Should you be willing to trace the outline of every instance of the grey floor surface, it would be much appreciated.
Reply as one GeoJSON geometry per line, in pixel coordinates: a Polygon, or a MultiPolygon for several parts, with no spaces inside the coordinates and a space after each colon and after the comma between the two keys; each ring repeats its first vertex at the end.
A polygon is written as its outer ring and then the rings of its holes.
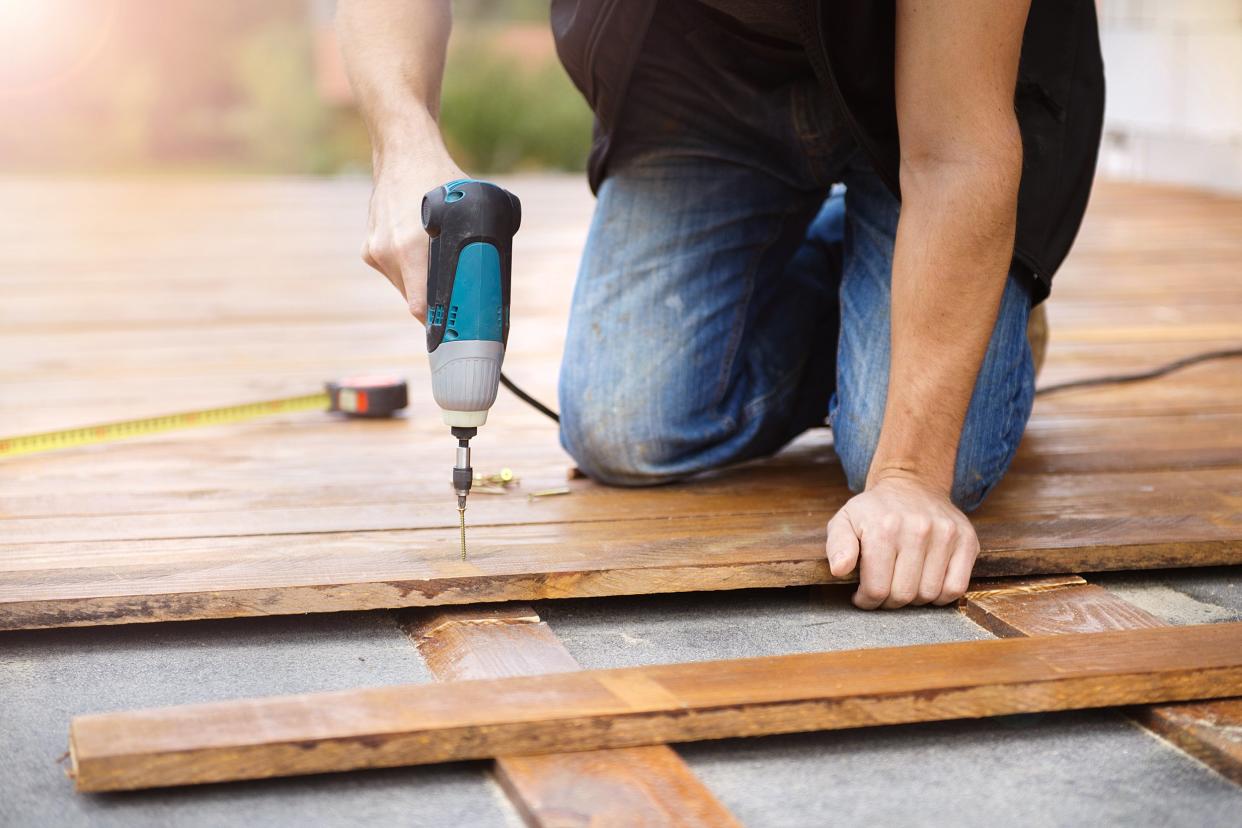
{"type": "Polygon", "coordinates": [[[387,613],[346,614],[12,633],[0,633],[0,826],[251,826],[337,826],[370,825],[433,826],[515,826],[520,824],[480,764],[342,774],[116,795],[76,795],[57,760],[66,750],[68,720],[79,713],[432,680],[417,652],[387,613]]]}
{"type": "MultiPolygon", "coordinates": [[[[75,794],[57,759],[65,750],[68,719],[77,713],[252,696],[431,680],[417,653],[386,612],[0,634],[0,826],[351,826],[355,825],[516,826],[517,817],[479,764],[360,773],[105,796],[75,794]]],[[[749,826],[885,825],[1242,825],[1242,790],[1111,712],[1087,712],[703,743],[679,748],[694,771],[749,826]]],[[[952,610],[921,609],[868,615],[851,609],[844,589],[822,588],[541,603],[537,609],[585,667],[605,667],[985,638],[986,634],[952,610]]],[[[1175,624],[1242,620],[1242,576],[1237,568],[1097,577],[1098,581],[1175,624]]]]}

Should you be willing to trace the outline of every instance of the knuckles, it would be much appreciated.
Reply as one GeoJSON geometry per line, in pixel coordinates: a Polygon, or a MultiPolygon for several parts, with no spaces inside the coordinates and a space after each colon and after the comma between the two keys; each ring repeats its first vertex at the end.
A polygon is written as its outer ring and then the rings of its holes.
{"type": "Polygon", "coordinates": [[[894,608],[902,607],[911,603],[917,597],[917,590],[904,587],[898,587],[891,590],[884,605],[894,608]]]}

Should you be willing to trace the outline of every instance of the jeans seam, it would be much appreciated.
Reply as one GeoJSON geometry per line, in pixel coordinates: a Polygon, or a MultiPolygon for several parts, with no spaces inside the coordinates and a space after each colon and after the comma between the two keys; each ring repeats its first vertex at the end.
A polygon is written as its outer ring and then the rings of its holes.
{"type": "Polygon", "coordinates": [[[977,508],[1000,481],[1011,462],[1024,433],[1025,428],[1018,428],[1022,406],[1018,402],[1028,396],[1028,385],[1025,381],[1029,366],[1033,367],[1029,347],[1024,347],[1020,363],[1023,380],[1012,384],[1006,407],[1006,414],[1003,427],[1000,431],[999,443],[1002,450],[993,456],[983,476],[986,485],[980,491],[977,503],[973,503],[970,508],[977,508]]]}
{"type": "MultiPolygon", "coordinates": [[[[745,271],[746,293],[740,315],[740,323],[733,326],[726,348],[726,357],[722,362],[722,369],[717,381],[714,395],[714,406],[719,407],[725,396],[730,378],[732,374],[743,335],[748,327],[750,307],[754,297],[756,272],[762,259],[779,239],[784,231],[784,222],[788,220],[790,214],[786,212],[774,226],[774,231],[762,244],[751,258],[745,271]]],[[[736,421],[729,417],[731,425],[736,426],[736,421]]]]}

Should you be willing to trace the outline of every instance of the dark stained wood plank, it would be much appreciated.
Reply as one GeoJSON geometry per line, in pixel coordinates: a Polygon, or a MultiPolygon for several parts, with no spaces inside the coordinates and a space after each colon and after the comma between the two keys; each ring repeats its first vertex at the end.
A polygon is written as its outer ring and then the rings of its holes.
{"type": "MultiPolygon", "coordinates": [[[[740,825],[670,747],[649,746],[533,756],[497,757],[494,770],[499,781],[527,823],[533,826],[683,826],[693,828],[740,825]]],[[[573,672],[580,667],[556,636],[529,606],[504,605],[497,607],[472,607],[401,613],[401,622],[439,682],[573,672]]]]}
{"type": "MultiPolygon", "coordinates": [[[[1166,622],[1105,590],[1076,576],[1060,578],[1042,578],[974,584],[960,605],[966,615],[997,636],[1047,636],[1102,631],[1167,627],[1166,622]]],[[[1242,698],[1197,703],[1156,705],[1128,710],[1137,721],[1237,783],[1242,784],[1242,698]]]]}
{"type": "Polygon", "coordinates": [[[1242,623],[1006,639],[553,674],[543,676],[366,689],[75,717],[70,729],[72,771],[79,791],[120,790],[517,755],[617,748],[648,744],[1207,698],[1242,693],[1242,623]]]}

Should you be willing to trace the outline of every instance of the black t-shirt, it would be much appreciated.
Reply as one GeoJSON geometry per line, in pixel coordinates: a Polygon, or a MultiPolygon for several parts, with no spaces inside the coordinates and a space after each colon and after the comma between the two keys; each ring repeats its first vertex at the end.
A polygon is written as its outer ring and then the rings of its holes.
{"type": "Polygon", "coordinates": [[[805,19],[805,0],[697,0],[700,4],[728,16],[755,33],[785,42],[802,44],[804,33],[800,21],[805,19]]]}

